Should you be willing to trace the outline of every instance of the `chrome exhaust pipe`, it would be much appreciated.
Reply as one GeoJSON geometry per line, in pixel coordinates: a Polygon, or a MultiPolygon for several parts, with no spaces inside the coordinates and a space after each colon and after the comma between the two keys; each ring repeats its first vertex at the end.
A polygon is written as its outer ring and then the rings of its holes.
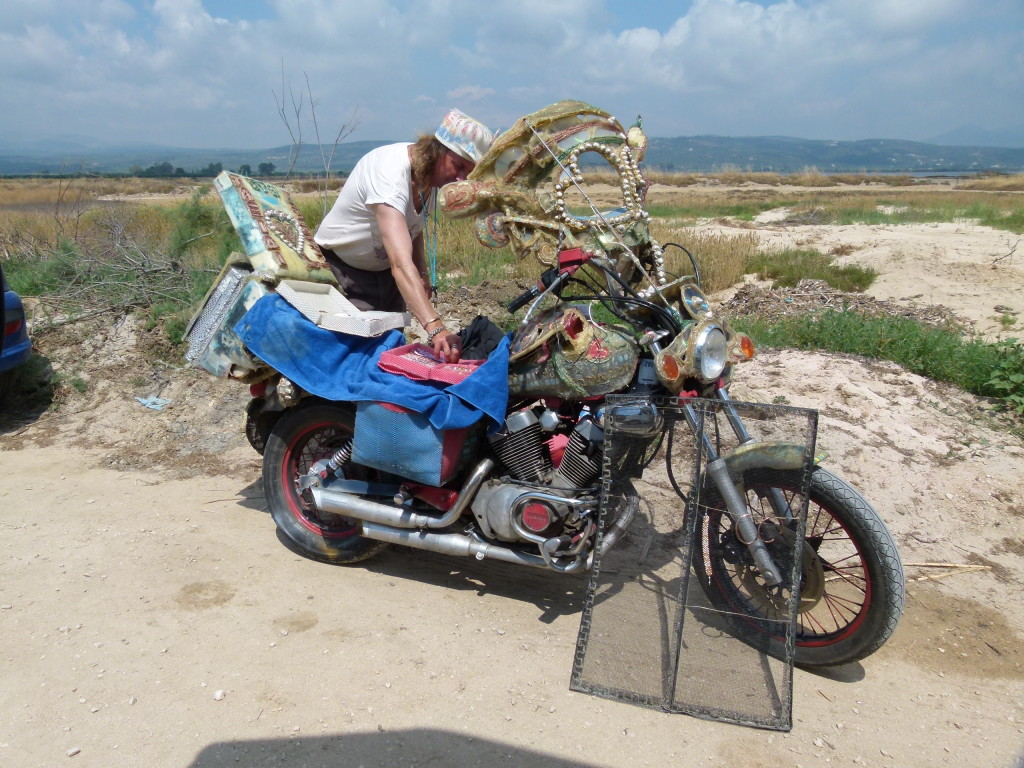
{"type": "Polygon", "coordinates": [[[456,501],[448,512],[439,517],[414,512],[406,508],[372,501],[346,492],[334,491],[317,483],[310,488],[316,506],[322,510],[368,522],[400,529],[438,529],[448,527],[460,517],[493,467],[493,461],[484,458],[475,468],[463,486],[456,501]]]}
{"type": "Polygon", "coordinates": [[[367,538],[398,545],[430,551],[446,555],[466,557],[474,557],[479,560],[489,558],[515,564],[546,569],[550,569],[543,557],[492,545],[463,534],[400,529],[365,521],[362,525],[362,535],[367,538]]]}
{"type": "MultiPolygon", "coordinates": [[[[440,517],[416,513],[406,508],[367,500],[349,493],[331,490],[316,483],[310,487],[315,504],[319,509],[361,520],[361,534],[367,538],[389,543],[453,556],[474,557],[479,560],[489,558],[515,564],[570,573],[582,570],[591,564],[588,557],[577,557],[568,566],[559,566],[551,558],[522,552],[501,546],[497,546],[469,535],[454,533],[440,533],[426,529],[439,529],[448,527],[460,517],[493,467],[491,459],[484,459],[473,471],[461,490],[458,498],[449,511],[440,517]]],[[[557,497],[562,504],[567,500],[557,497]]]]}

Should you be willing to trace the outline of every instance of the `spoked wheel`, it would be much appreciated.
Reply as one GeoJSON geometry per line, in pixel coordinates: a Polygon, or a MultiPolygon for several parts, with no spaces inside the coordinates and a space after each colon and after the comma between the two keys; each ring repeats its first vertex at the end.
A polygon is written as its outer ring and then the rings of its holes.
{"type": "MultiPolygon", "coordinates": [[[[865,499],[846,482],[818,466],[812,471],[808,491],[808,511],[804,543],[796,550],[794,522],[781,521],[769,501],[769,491],[777,491],[790,509],[800,509],[800,472],[749,469],[744,476],[747,506],[773,559],[788,573],[794,551],[800,552],[795,663],[805,666],[833,666],[863,659],[883,645],[895,629],[904,607],[904,575],[896,546],[886,526],[865,499]]],[[[745,618],[746,625],[777,636],[788,615],[788,601],[795,585],[766,586],[745,545],[740,540],[715,488],[706,489],[707,514],[701,519],[701,546],[697,547],[695,563],[701,582],[713,603],[745,618]]],[[[770,649],[779,655],[783,648],[783,637],[770,637],[770,649]]]]}
{"type": "MultiPolygon", "coordinates": [[[[385,548],[386,544],[360,536],[359,521],[317,509],[309,494],[299,493],[298,481],[316,461],[328,459],[352,440],[354,419],[351,411],[335,405],[315,403],[288,412],[276,423],[267,440],[264,453],[263,476],[265,494],[273,519],[288,542],[303,555],[325,562],[340,564],[354,563],[368,559],[385,548]]],[[[368,479],[372,470],[348,462],[340,470],[347,479],[368,479]]]]}

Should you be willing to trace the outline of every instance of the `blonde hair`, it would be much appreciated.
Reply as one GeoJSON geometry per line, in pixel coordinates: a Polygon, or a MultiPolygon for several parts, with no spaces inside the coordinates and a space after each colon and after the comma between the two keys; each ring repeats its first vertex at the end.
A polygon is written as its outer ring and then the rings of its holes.
{"type": "Polygon", "coordinates": [[[448,149],[433,135],[422,134],[411,149],[411,163],[413,180],[418,184],[426,185],[437,164],[448,149]]]}

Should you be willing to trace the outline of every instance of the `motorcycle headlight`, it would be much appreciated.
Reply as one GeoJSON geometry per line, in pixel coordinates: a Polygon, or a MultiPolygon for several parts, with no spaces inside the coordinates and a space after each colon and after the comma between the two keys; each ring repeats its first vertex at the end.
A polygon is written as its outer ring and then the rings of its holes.
{"type": "Polygon", "coordinates": [[[719,378],[726,367],[728,352],[727,336],[721,327],[713,323],[704,327],[697,337],[694,348],[695,354],[695,368],[703,380],[710,382],[719,378]]]}

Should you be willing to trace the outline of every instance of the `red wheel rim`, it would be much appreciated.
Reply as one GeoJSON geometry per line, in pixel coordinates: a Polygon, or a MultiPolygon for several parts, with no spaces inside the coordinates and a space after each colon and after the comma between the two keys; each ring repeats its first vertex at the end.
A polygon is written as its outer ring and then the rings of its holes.
{"type": "Polygon", "coordinates": [[[321,512],[301,497],[297,485],[298,479],[317,461],[328,458],[351,438],[353,432],[336,422],[324,420],[307,426],[286,448],[281,466],[281,481],[290,513],[299,524],[311,532],[326,539],[340,539],[358,534],[358,526],[342,517],[321,512]]]}
{"type": "MultiPolygon", "coordinates": [[[[816,554],[820,564],[823,589],[810,606],[800,609],[797,614],[796,645],[800,647],[825,647],[845,640],[858,630],[868,615],[872,597],[868,566],[860,547],[846,526],[820,504],[810,501],[804,541],[816,554]]],[[[753,623],[759,618],[776,620],[782,617],[782,611],[763,610],[764,602],[771,602],[762,595],[752,594],[748,588],[752,580],[744,571],[750,564],[728,565],[721,552],[713,557],[709,551],[704,556],[717,590],[738,613],[749,616],[753,623]]],[[[725,549],[723,542],[734,539],[730,519],[722,510],[715,508],[703,525],[716,527],[717,531],[710,532],[718,541],[717,547],[725,549]]],[[[748,489],[747,505],[755,521],[771,519],[774,514],[767,500],[760,499],[748,489]]],[[[779,489],[790,505],[799,494],[779,489]]],[[[801,591],[805,587],[801,572],[801,591]]],[[[710,537],[704,536],[705,547],[710,537]]],[[[771,591],[762,586],[763,593],[771,591]]]]}

